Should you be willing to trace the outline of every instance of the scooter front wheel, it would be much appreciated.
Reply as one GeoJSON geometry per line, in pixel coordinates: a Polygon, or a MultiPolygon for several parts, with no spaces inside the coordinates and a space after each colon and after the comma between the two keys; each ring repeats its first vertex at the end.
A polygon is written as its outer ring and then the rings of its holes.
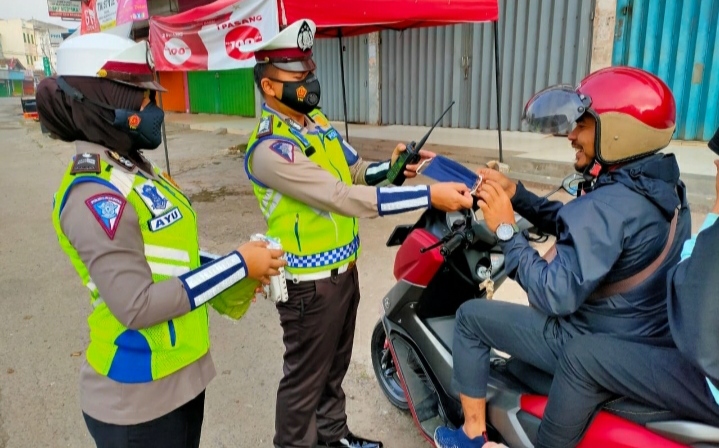
{"type": "Polygon", "coordinates": [[[371,357],[374,371],[379,384],[380,388],[391,404],[401,410],[405,411],[409,410],[408,403],[399,378],[399,374],[396,367],[391,353],[382,321],[380,319],[377,323],[373,331],[371,339],[371,357]]]}

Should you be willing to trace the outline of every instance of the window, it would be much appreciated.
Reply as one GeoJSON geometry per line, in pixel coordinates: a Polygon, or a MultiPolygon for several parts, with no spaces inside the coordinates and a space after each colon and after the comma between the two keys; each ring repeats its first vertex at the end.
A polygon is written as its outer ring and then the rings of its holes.
{"type": "Polygon", "coordinates": [[[30,35],[30,37],[33,45],[34,43],[35,45],[34,35],[30,35]]]}
{"type": "Polygon", "coordinates": [[[23,38],[25,43],[27,43],[27,37],[26,33],[23,33],[23,38]]]}

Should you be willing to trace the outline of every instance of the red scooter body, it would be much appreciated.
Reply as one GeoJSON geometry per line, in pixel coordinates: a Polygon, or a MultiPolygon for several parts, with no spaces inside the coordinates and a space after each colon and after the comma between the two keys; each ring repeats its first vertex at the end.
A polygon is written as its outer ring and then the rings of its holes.
{"type": "MultiPolygon", "coordinates": [[[[483,299],[484,293],[478,286],[489,272],[497,288],[506,277],[503,267],[503,256],[492,233],[470,213],[446,215],[436,210],[427,210],[414,226],[398,226],[388,242],[388,246],[400,245],[394,264],[394,276],[398,281],[383,299],[384,316],[379,321],[372,336],[372,361],[380,387],[392,404],[403,410],[409,410],[422,435],[432,444],[434,429],[441,425],[459,427],[463,420],[458,394],[451,386],[452,363],[451,356],[455,311],[466,300],[483,299]]],[[[622,448],[719,446],[719,428],[684,420],[670,412],[625,399],[619,399],[611,402],[596,416],[579,446],[583,448],[613,447],[622,448]]],[[[501,441],[511,447],[532,447],[545,406],[551,379],[549,375],[518,360],[502,357],[493,353],[488,396],[487,421],[490,440],[501,441]]],[[[520,219],[520,227],[529,228],[530,224],[520,219]]]]}

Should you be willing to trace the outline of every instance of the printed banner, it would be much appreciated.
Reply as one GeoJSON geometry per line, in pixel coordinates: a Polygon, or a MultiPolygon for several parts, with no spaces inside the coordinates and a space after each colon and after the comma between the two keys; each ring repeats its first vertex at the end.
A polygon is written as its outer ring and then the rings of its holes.
{"type": "Polygon", "coordinates": [[[195,8],[175,16],[163,17],[153,17],[150,21],[150,43],[156,70],[165,71],[221,70],[253,67],[255,63],[252,53],[242,53],[239,48],[243,45],[270,39],[279,33],[277,5],[275,0],[218,0],[213,3],[195,8]]]}
{"type": "Polygon", "coordinates": [[[81,34],[100,32],[129,22],[147,20],[149,16],[147,4],[147,0],[82,0],[82,15],[81,34]]]}
{"type": "Polygon", "coordinates": [[[81,9],[81,4],[79,1],[67,0],[47,0],[48,8],[48,15],[51,17],[57,17],[70,20],[79,20],[82,18],[81,9]]]}

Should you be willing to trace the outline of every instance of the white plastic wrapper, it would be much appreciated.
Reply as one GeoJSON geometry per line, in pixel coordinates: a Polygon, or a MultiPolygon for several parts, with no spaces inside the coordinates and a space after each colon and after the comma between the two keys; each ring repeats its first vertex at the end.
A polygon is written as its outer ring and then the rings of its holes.
{"type": "MultiPolygon", "coordinates": [[[[279,269],[280,275],[270,277],[270,284],[263,287],[263,292],[258,294],[258,298],[261,297],[271,300],[275,303],[282,302],[286,302],[288,299],[288,294],[285,277],[285,272],[283,266],[279,269]]],[[[268,242],[268,248],[273,249],[282,249],[280,241],[262,234],[253,234],[250,239],[252,241],[264,241],[268,242]]]]}

